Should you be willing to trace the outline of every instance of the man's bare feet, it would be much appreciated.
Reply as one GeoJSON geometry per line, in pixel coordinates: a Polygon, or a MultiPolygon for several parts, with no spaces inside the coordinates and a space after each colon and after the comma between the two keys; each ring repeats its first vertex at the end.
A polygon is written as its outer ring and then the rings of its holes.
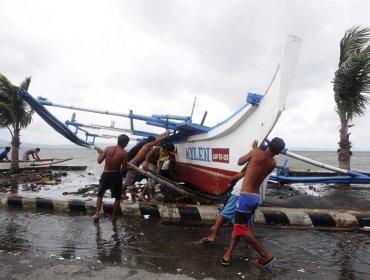
{"type": "Polygon", "coordinates": [[[210,244],[214,243],[215,239],[209,237],[205,237],[201,239],[200,242],[200,243],[205,244],[210,244]]]}
{"type": "Polygon", "coordinates": [[[122,200],[126,200],[130,198],[126,195],[126,194],[122,194],[121,199],[122,200]]]}
{"type": "Polygon", "coordinates": [[[222,265],[226,266],[230,265],[230,258],[229,257],[225,258],[225,257],[226,256],[222,257],[221,262],[222,265]]]}
{"type": "Polygon", "coordinates": [[[99,214],[95,214],[90,218],[93,219],[94,222],[98,222],[100,218],[100,215],[99,214]]]}
{"type": "Polygon", "coordinates": [[[256,264],[258,268],[259,266],[260,268],[269,266],[272,262],[276,260],[276,258],[270,255],[269,257],[262,257],[258,260],[256,264]]]}
{"type": "Polygon", "coordinates": [[[117,216],[114,216],[113,218],[113,215],[111,219],[112,223],[116,223],[117,221],[117,216]]]}

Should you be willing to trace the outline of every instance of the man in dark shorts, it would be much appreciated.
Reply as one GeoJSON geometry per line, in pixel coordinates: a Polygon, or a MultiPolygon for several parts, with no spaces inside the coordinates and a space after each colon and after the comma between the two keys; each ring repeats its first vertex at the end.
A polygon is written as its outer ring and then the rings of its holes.
{"type": "MultiPolygon", "coordinates": [[[[148,143],[152,142],[156,140],[156,137],[154,136],[150,136],[138,143],[134,146],[128,151],[128,156],[127,161],[130,162],[137,154],[144,145],[148,143]]],[[[127,174],[127,170],[123,170],[122,173],[122,178],[126,178],[127,174]]],[[[141,174],[138,174],[135,179],[136,181],[140,181],[142,178],[140,179],[141,174]]]]}
{"type": "Polygon", "coordinates": [[[281,138],[275,137],[269,144],[265,151],[254,147],[249,153],[241,157],[238,162],[239,165],[243,165],[248,162],[248,167],[246,170],[240,194],[236,206],[235,219],[230,244],[228,249],[221,260],[222,265],[229,265],[232,252],[239,241],[241,237],[259,253],[260,257],[256,264],[259,267],[267,267],[275,258],[261,246],[254,236],[249,226],[251,218],[260,203],[260,186],[262,182],[276,167],[276,163],[274,156],[279,154],[285,147],[285,143],[281,138]]]}
{"type": "MultiPolygon", "coordinates": [[[[163,165],[166,161],[175,156],[175,147],[172,143],[166,141],[166,142],[162,143],[155,147],[147,153],[145,160],[143,163],[143,170],[149,171],[155,175],[163,175],[162,170],[163,165]]],[[[155,186],[156,182],[152,178],[148,178],[147,183],[141,192],[140,191],[139,200],[144,200],[146,194],[149,190],[150,201],[155,203],[158,201],[155,197],[155,186]]]]}
{"type": "MultiPolygon", "coordinates": [[[[128,161],[132,164],[138,167],[143,163],[145,159],[147,154],[151,151],[153,147],[157,145],[169,135],[166,132],[161,134],[156,137],[155,141],[149,142],[143,145],[132,160],[128,161]]],[[[124,200],[129,198],[126,194],[127,187],[133,187],[136,181],[137,176],[139,172],[134,169],[129,168],[126,174],[125,180],[122,187],[123,188],[122,199],[124,200]]]]}
{"type": "Polygon", "coordinates": [[[100,212],[102,204],[102,200],[106,190],[110,189],[111,193],[111,197],[115,199],[113,206],[112,217],[112,223],[116,222],[117,218],[117,214],[119,207],[121,197],[122,193],[122,181],[121,170],[125,170],[127,167],[127,159],[128,153],[124,149],[127,145],[129,141],[129,137],[123,134],[118,137],[117,146],[109,146],[103,150],[99,147],[95,147],[95,148],[99,154],[97,160],[100,165],[105,159],[104,169],[99,182],[99,190],[96,203],[96,211],[92,218],[94,221],[98,221],[100,217],[100,212]]]}

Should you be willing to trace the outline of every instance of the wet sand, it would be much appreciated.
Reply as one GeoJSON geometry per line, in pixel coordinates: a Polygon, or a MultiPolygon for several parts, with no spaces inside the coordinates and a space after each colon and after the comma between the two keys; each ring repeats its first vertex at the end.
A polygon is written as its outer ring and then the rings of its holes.
{"type": "MultiPolygon", "coordinates": [[[[200,239],[208,234],[209,228],[203,225],[175,224],[164,224],[158,219],[121,216],[116,226],[112,225],[106,214],[98,224],[93,223],[87,215],[79,215],[75,213],[55,213],[45,210],[32,210],[6,209],[2,208],[0,212],[0,279],[201,279],[370,279],[370,255],[369,232],[330,232],[315,230],[300,230],[257,227],[255,231],[257,238],[278,259],[270,268],[259,269],[254,265],[258,258],[256,253],[246,249],[245,243],[240,242],[237,247],[230,267],[223,267],[220,263],[220,258],[227,248],[231,231],[230,227],[223,227],[220,235],[215,243],[208,246],[199,243],[200,239]]],[[[364,210],[369,210],[370,188],[365,185],[346,188],[326,185],[303,185],[285,186],[269,185],[263,207],[271,207],[364,210]]],[[[63,195],[67,192],[74,192],[80,188],[97,182],[99,175],[82,172],[70,172],[56,185],[43,185],[36,190],[24,189],[21,184],[15,188],[5,188],[7,193],[28,197],[95,199],[95,193],[63,195]]]]}
{"type": "Polygon", "coordinates": [[[285,186],[269,185],[267,196],[265,200],[261,206],[268,207],[304,208],[321,209],[350,210],[357,210],[370,211],[370,185],[352,185],[348,187],[343,187],[334,185],[314,184],[316,185],[302,184],[296,184],[289,186],[285,186]]]}
{"type": "MultiPolygon", "coordinates": [[[[307,184],[281,185],[269,183],[266,193],[266,198],[261,206],[270,207],[303,208],[325,209],[346,210],[361,210],[365,211],[370,210],[370,185],[351,185],[348,187],[341,187],[336,185],[314,184],[307,184]]],[[[5,194],[18,195],[25,197],[40,197],[54,199],[82,199],[88,201],[96,200],[97,185],[100,175],[85,171],[54,172],[50,175],[47,171],[39,172],[34,173],[27,173],[18,180],[18,185],[11,185],[12,178],[4,174],[0,174],[0,192],[5,194]],[[45,178],[44,181],[56,181],[56,184],[47,185],[42,183],[41,178],[45,178]],[[38,178],[38,182],[31,179],[38,178]]],[[[111,201],[108,191],[105,196],[105,201],[111,201]]]]}
{"type": "Polygon", "coordinates": [[[299,230],[268,228],[256,228],[255,233],[257,238],[277,259],[269,268],[258,269],[255,264],[258,258],[257,254],[246,247],[245,243],[241,241],[236,248],[229,268],[220,265],[220,258],[227,248],[231,231],[231,227],[223,227],[219,236],[215,243],[207,246],[200,243],[200,239],[208,234],[209,227],[181,224],[173,225],[163,224],[157,219],[146,219],[134,217],[122,217],[114,227],[106,215],[99,223],[94,223],[85,215],[68,214],[57,215],[43,211],[24,211],[10,208],[0,210],[0,279],[370,279],[370,249],[369,234],[353,232],[330,232],[314,230],[299,230]]]}

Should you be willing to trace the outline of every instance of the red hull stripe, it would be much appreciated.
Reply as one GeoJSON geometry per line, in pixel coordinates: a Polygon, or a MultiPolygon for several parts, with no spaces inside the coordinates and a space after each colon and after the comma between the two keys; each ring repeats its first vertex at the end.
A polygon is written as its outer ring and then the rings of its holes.
{"type": "Polygon", "coordinates": [[[227,170],[214,168],[192,164],[186,164],[178,162],[176,164],[176,175],[183,181],[193,186],[197,189],[204,192],[215,195],[219,195],[223,194],[227,190],[229,177],[235,175],[237,172],[227,170]]]}

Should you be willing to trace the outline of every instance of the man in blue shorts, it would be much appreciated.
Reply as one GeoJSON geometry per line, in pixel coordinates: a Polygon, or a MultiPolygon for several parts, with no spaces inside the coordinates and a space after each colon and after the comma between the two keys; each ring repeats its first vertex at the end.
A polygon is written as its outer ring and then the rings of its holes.
{"type": "MultiPolygon", "coordinates": [[[[214,242],[221,227],[224,223],[228,222],[232,224],[234,223],[234,218],[235,214],[236,206],[241,189],[245,172],[247,165],[240,172],[233,176],[229,180],[229,188],[234,185],[230,195],[227,199],[222,209],[217,218],[215,223],[212,227],[210,235],[201,239],[200,242],[204,244],[208,244],[214,242]]],[[[265,198],[264,197],[264,191],[268,182],[269,174],[262,183],[260,187],[261,193],[261,197],[265,198]]],[[[252,149],[258,147],[257,141],[252,142],[252,149]]],[[[252,217],[249,224],[250,228],[253,228],[254,218],[252,217]]]]}
{"type": "Polygon", "coordinates": [[[230,244],[228,249],[221,260],[221,263],[226,266],[230,264],[230,259],[233,251],[242,236],[248,244],[259,253],[260,257],[256,264],[259,267],[267,267],[275,258],[259,244],[249,227],[250,220],[260,203],[260,186],[262,182],[276,167],[276,163],[274,156],[279,154],[285,147],[285,142],[280,138],[276,137],[272,139],[265,151],[254,147],[250,152],[243,156],[238,161],[239,166],[248,163],[248,167],[245,174],[240,194],[236,206],[235,219],[230,244]]]}
{"type": "MultiPolygon", "coordinates": [[[[241,189],[245,172],[243,171],[230,178],[230,184],[237,181],[234,186],[230,195],[227,199],[224,206],[218,216],[215,223],[212,227],[210,235],[201,239],[200,242],[204,244],[208,244],[214,242],[221,227],[224,223],[228,222],[232,224],[234,223],[234,218],[236,209],[236,205],[241,189]]],[[[261,193],[261,199],[263,196],[262,190],[266,189],[267,182],[268,184],[269,174],[262,183],[260,187],[261,193]]],[[[252,216],[249,222],[249,227],[253,229],[254,219],[252,216]]],[[[262,199],[261,202],[262,204],[262,199]]]]}

